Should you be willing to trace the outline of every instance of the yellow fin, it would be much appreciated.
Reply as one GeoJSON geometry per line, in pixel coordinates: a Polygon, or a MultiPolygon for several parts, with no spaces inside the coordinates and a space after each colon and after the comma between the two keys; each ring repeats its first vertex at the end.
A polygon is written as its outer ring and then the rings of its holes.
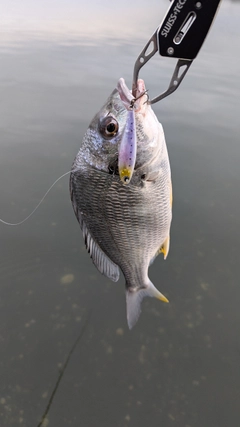
{"type": "Polygon", "coordinates": [[[165,296],[161,294],[162,295],[156,298],[164,302],[169,303],[169,301],[165,296]]]}
{"type": "Polygon", "coordinates": [[[166,259],[169,251],[170,245],[170,236],[168,236],[161,247],[158,250],[154,256],[151,260],[149,265],[151,265],[154,261],[157,256],[161,253],[163,253],[164,257],[164,261],[166,259]]]}
{"type": "Polygon", "coordinates": [[[172,186],[172,182],[170,182],[170,203],[172,208],[173,200],[173,195],[172,186]]]}
{"type": "Polygon", "coordinates": [[[160,253],[163,253],[164,257],[164,261],[166,259],[169,251],[170,243],[170,236],[168,236],[163,244],[160,249],[160,253]]]}

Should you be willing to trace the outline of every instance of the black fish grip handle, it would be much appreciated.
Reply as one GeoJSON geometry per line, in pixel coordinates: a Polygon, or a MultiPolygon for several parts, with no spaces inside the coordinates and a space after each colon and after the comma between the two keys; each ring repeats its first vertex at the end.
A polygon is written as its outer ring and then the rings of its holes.
{"type": "Polygon", "coordinates": [[[193,0],[172,0],[171,4],[162,23],[157,29],[140,54],[135,62],[133,78],[133,95],[136,95],[137,82],[140,69],[146,64],[154,54],[158,51],[161,56],[168,57],[179,58],[173,73],[169,86],[166,91],[149,101],[150,104],[156,103],[176,90],[186,74],[192,62],[197,55],[201,47],[212,24],[215,15],[221,0],[203,0],[199,1],[193,0]]]}

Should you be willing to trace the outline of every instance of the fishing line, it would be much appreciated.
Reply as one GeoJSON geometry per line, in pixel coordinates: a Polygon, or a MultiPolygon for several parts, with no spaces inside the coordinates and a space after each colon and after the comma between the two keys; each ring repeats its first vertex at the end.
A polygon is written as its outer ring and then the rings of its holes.
{"type": "Polygon", "coordinates": [[[91,310],[88,314],[84,324],[80,333],[70,350],[67,357],[62,369],[61,369],[55,385],[53,390],[50,396],[47,406],[37,427],[42,427],[48,424],[44,422],[48,420],[47,416],[48,414],[54,399],[56,393],[60,385],[60,383],[67,367],[70,361],[71,357],[75,350],[78,344],[81,340],[85,332],[90,321],[91,315],[91,310]]]}
{"type": "Polygon", "coordinates": [[[16,223],[12,223],[5,221],[4,220],[0,218],[0,223],[3,223],[4,225],[11,226],[17,226],[22,224],[28,220],[36,211],[40,206],[48,194],[58,181],[62,178],[71,173],[73,173],[77,171],[79,169],[74,169],[76,170],[71,170],[65,173],[55,180],[53,184],[51,185],[42,198],[37,205],[33,210],[27,217],[20,221],[16,223]]]}

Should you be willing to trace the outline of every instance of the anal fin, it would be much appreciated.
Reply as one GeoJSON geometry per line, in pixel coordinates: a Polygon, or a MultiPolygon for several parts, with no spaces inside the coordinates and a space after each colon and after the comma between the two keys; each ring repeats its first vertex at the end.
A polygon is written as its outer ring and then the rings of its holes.
{"type": "Polygon", "coordinates": [[[172,209],[173,199],[173,193],[172,186],[172,182],[170,182],[170,201],[171,207],[172,209]]]}
{"type": "Polygon", "coordinates": [[[159,252],[162,253],[163,253],[164,257],[164,261],[166,259],[169,252],[170,242],[170,237],[168,234],[168,236],[161,247],[159,252]]]}
{"type": "Polygon", "coordinates": [[[154,262],[154,261],[157,256],[161,253],[163,253],[164,257],[164,259],[165,261],[169,252],[170,244],[170,236],[168,236],[164,242],[158,250],[152,259],[151,258],[150,265],[154,262]]]}

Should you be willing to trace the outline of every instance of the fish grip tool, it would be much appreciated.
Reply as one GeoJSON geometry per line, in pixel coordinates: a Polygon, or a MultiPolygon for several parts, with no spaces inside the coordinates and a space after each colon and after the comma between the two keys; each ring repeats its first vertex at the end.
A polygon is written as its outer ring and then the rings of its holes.
{"type": "Polygon", "coordinates": [[[134,68],[132,92],[136,97],[138,75],[140,70],[152,57],[158,51],[161,56],[166,57],[178,58],[169,86],[163,93],[148,101],[149,104],[154,104],[172,93],[177,89],[185,76],[190,66],[197,55],[202,45],[211,26],[221,0],[203,0],[199,1],[193,0],[172,0],[169,8],[161,25],[156,30],[136,60],[134,68]]]}

